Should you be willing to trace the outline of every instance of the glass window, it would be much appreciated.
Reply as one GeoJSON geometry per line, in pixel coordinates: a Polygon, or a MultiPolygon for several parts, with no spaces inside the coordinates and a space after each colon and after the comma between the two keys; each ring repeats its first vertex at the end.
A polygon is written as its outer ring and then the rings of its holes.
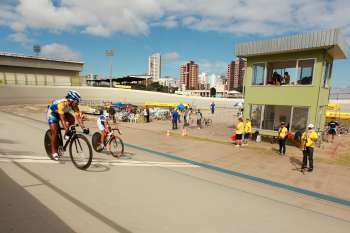
{"type": "Polygon", "coordinates": [[[309,59],[307,60],[299,60],[298,63],[298,77],[297,84],[304,85],[308,85],[312,84],[313,73],[314,63],[314,59],[309,59]]]}
{"type": "Polygon", "coordinates": [[[279,127],[281,122],[285,123],[287,128],[289,128],[289,125],[291,113],[291,107],[289,106],[280,106],[266,105],[264,111],[264,117],[263,124],[262,128],[264,129],[277,131],[279,127]]]}
{"type": "Polygon", "coordinates": [[[250,113],[250,117],[253,129],[254,128],[260,128],[261,117],[262,109],[262,105],[251,105],[250,113]]]}
{"type": "Polygon", "coordinates": [[[262,125],[262,129],[273,130],[274,128],[274,121],[275,115],[274,106],[270,105],[265,105],[264,112],[264,116],[262,125]]]}
{"type": "Polygon", "coordinates": [[[294,107],[293,110],[293,117],[291,129],[293,132],[306,130],[305,129],[307,124],[308,118],[308,108],[306,107],[294,107]]]}
{"type": "Polygon", "coordinates": [[[326,62],[323,67],[323,87],[328,87],[329,80],[331,75],[331,72],[332,64],[328,62],[326,62]]]}
{"type": "Polygon", "coordinates": [[[253,67],[253,77],[252,84],[255,85],[264,85],[264,77],[265,69],[265,65],[264,63],[260,63],[258,64],[254,64],[253,67]]]}
{"type": "Polygon", "coordinates": [[[267,67],[267,84],[274,85],[286,85],[295,84],[296,66],[297,61],[296,60],[293,60],[289,61],[268,62],[267,67]]]}

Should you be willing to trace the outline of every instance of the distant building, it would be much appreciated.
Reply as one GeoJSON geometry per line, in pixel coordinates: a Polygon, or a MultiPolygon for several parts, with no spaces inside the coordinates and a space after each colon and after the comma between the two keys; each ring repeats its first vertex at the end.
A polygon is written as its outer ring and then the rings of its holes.
{"type": "Polygon", "coordinates": [[[160,79],[159,80],[159,84],[163,86],[172,87],[177,87],[177,85],[176,80],[175,80],[169,76],[166,76],[160,79]]]}
{"type": "Polygon", "coordinates": [[[84,85],[85,81],[85,78],[80,77],[80,73],[83,67],[83,62],[56,59],[52,59],[41,57],[26,56],[10,53],[0,53],[0,84],[9,85],[34,85],[43,86],[41,85],[50,86],[63,86],[84,85]]]}
{"type": "Polygon", "coordinates": [[[153,81],[154,82],[158,82],[161,77],[161,57],[160,53],[154,53],[156,54],[152,54],[149,58],[149,72],[148,74],[152,77],[153,81]]]}
{"type": "Polygon", "coordinates": [[[185,88],[185,90],[196,90],[199,88],[198,81],[198,64],[195,64],[193,60],[188,63],[180,66],[180,84],[182,88],[185,88]]]}
{"type": "Polygon", "coordinates": [[[228,66],[227,73],[227,85],[228,90],[232,90],[242,88],[243,84],[244,74],[246,65],[246,61],[244,59],[240,58],[239,57],[236,61],[232,61],[228,66]]]}

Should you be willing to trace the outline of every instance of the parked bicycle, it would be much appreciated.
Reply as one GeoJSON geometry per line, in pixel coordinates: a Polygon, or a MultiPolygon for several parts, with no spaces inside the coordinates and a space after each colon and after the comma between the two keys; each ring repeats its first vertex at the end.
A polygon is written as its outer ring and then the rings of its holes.
{"type": "MultiPolygon", "coordinates": [[[[64,143],[64,139],[61,132],[64,129],[60,127],[60,130],[58,130],[58,147],[57,149],[59,157],[63,157],[66,150],[69,145],[69,154],[71,159],[73,163],[78,169],[85,170],[91,165],[93,154],[91,146],[87,137],[82,134],[77,132],[75,126],[70,126],[69,130],[70,132],[68,139],[64,143]]],[[[51,131],[52,130],[48,129],[45,134],[44,140],[44,144],[46,152],[49,158],[53,159],[51,151],[51,131]]]]}
{"type": "Polygon", "coordinates": [[[202,125],[206,126],[204,127],[208,127],[212,126],[212,119],[208,118],[203,118],[202,121],[202,125]]]}
{"type": "Polygon", "coordinates": [[[345,127],[339,127],[338,130],[338,134],[341,135],[345,135],[349,133],[349,129],[345,127]]]}
{"type": "Polygon", "coordinates": [[[101,145],[101,136],[102,136],[100,132],[95,132],[92,137],[92,145],[95,151],[97,152],[101,152],[107,147],[112,156],[119,158],[119,157],[123,155],[124,151],[124,145],[123,141],[119,136],[114,134],[114,131],[117,131],[120,136],[121,134],[120,130],[116,128],[117,129],[111,129],[104,141],[103,145],[101,145]]]}

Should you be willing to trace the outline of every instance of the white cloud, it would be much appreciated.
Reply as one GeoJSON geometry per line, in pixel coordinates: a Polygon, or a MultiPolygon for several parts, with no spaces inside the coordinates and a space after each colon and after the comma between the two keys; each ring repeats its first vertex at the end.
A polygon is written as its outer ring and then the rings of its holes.
{"type": "Polygon", "coordinates": [[[170,53],[166,53],[161,56],[165,59],[167,60],[165,61],[171,61],[178,60],[180,57],[178,53],[176,52],[168,52],[170,53]]]}
{"type": "Polygon", "coordinates": [[[29,39],[25,33],[21,32],[15,32],[17,33],[10,34],[8,38],[10,39],[8,40],[11,40],[21,44],[24,46],[28,46],[31,42],[32,44],[32,40],[29,39]]]}
{"type": "Polygon", "coordinates": [[[67,46],[62,44],[54,43],[50,44],[49,44],[42,46],[40,55],[45,57],[58,59],[69,60],[81,60],[80,55],[79,53],[74,51],[67,46]]]}
{"type": "Polygon", "coordinates": [[[262,35],[276,35],[291,32],[300,32],[308,30],[318,30],[337,27],[343,27],[346,34],[350,37],[350,0],[286,0],[282,1],[278,0],[191,0],[135,0],[131,1],[117,0],[103,0],[86,2],[86,0],[19,0],[15,1],[1,0],[0,7],[0,25],[9,27],[15,32],[23,32],[29,29],[43,29],[56,32],[65,31],[76,31],[91,34],[97,36],[109,36],[115,33],[123,33],[133,35],[147,35],[153,26],[171,28],[182,26],[196,30],[205,31],[227,32],[237,35],[253,34],[262,35]]]}

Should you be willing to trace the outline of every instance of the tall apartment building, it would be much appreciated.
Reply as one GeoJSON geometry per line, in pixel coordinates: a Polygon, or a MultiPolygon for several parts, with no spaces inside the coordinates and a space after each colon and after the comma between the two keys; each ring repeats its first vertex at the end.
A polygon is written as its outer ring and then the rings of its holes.
{"type": "Polygon", "coordinates": [[[233,90],[239,88],[241,88],[243,85],[244,74],[246,65],[246,61],[244,59],[240,58],[235,61],[232,61],[228,66],[227,74],[228,86],[228,90],[233,90]]]}
{"type": "Polygon", "coordinates": [[[160,53],[156,53],[149,56],[149,73],[148,73],[152,78],[153,82],[158,82],[161,77],[161,57],[160,53]]]}
{"type": "Polygon", "coordinates": [[[198,79],[198,64],[196,64],[192,61],[191,61],[188,63],[180,66],[180,86],[185,89],[188,90],[197,90],[199,86],[198,79]]]}

